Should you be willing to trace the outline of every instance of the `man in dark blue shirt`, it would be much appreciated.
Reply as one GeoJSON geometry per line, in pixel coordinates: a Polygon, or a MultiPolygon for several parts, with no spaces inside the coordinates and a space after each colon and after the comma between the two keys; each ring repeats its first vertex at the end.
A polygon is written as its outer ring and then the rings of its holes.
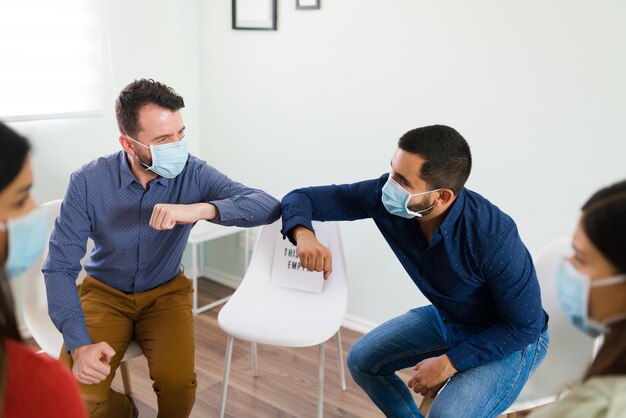
{"type": "Polygon", "coordinates": [[[195,401],[194,339],[191,297],[193,289],[181,270],[181,258],[191,229],[196,222],[210,221],[224,225],[253,226],[274,222],[279,216],[279,202],[268,194],[233,181],[205,162],[188,154],[185,127],[180,110],[184,105],[183,98],[163,83],[142,79],[129,84],[120,94],[116,103],[116,114],[120,132],[121,152],[93,160],[73,173],[50,241],[48,258],[43,269],[47,288],[50,316],[65,340],[60,359],[70,365],[79,382],[91,418],[134,417],[137,412],[129,398],[110,389],[112,379],[130,340],[136,338],[146,356],[158,401],[159,417],[181,418],[189,415],[195,401]],[[89,237],[94,241],[94,248],[84,266],[88,274],[77,293],[76,282],[89,237]]]}
{"type": "Polygon", "coordinates": [[[436,125],[411,130],[401,137],[391,163],[391,172],[376,179],[350,184],[304,188],[292,191],[282,201],[283,233],[296,245],[301,264],[310,271],[324,271],[324,277],[332,280],[332,253],[317,241],[311,224],[311,220],[332,221],[372,218],[401,263],[416,285],[432,304],[412,310],[379,326],[356,342],[349,352],[348,363],[352,376],[382,411],[389,417],[423,417],[408,388],[425,396],[437,396],[430,413],[438,417],[495,417],[513,403],[528,378],[545,356],[548,344],[547,315],[542,308],[540,291],[531,257],[520,238],[514,221],[486,199],[463,187],[471,171],[471,154],[467,142],[457,131],[447,126],[436,125]],[[405,385],[394,372],[413,366],[414,375],[405,385]]]}

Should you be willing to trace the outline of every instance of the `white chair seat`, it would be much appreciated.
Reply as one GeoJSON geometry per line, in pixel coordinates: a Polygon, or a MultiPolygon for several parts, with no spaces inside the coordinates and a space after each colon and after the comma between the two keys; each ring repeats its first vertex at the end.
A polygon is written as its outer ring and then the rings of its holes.
{"type": "MultiPolygon", "coordinates": [[[[235,293],[221,311],[219,317],[219,325],[227,333],[239,339],[265,344],[289,347],[306,347],[319,344],[331,338],[340,326],[345,312],[345,299],[348,295],[345,291],[334,293],[329,297],[325,294],[315,294],[273,286],[269,282],[269,275],[254,281],[243,281],[235,293]],[[323,305],[325,312],[319,311],[323,305]]],[[[326,284],[328,288],[333,285],[332,276],[326,284]]]]}

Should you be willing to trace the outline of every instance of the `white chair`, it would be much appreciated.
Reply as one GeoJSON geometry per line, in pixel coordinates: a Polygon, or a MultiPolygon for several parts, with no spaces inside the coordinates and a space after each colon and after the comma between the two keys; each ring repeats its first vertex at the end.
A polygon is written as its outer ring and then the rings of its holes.
{"type": "Polygon", "coordinates": [[[341,343],[340,327],[347,308],[347,277],[341,241],[337,224],[333,222],[322,223],[314,221],[314,227],[318,232],[327,227],[328,244],[333,256],[333,273],[324,284],[323,293],[311,293],[277,286],[271,283],[271,277],[277,273],[271,269],[276,241],[282,239],[280,232],[280,221],[261,228],[248,270],[241,284],[220,312],[218,318],[219,325],[228,335],[220,411],[220,417],[224,418],[234,338],[253,342],[253,375],[257,376],[256,363],[256,343],[288,347],[300,347],[319,346],[318,417],[323,417],[324,363],[324,343],[335,335],[336,339],[341,387],[345,390],[345,375],[341,343]]]}
{"type": "MultiPolygon", "coordinates": [[[[57,330],[49,316],[44,278],[41,270],[48,253],[48,241],[43,252],[37,263],[26,272],[24,286],[24,319],[27,327],[32,336],[43,351],[52,357],[58,358],[63,342],[62,334],[57,330]]],[[[133,340],[128,347],[120,365],[125,393],[130,395],[131,391],[130,377],[126,361],[142,355],[142,351],[137,342],[133,340]]],[[[48,210],[48,238],[54,228],[55,221],[60,211],[62,200],[55,200],[41,205],[48,210]]],[[[93,241],[89,239],[87,245],[87,251],[85,256],[81,261],[81,265],[88,258],[93,246],[93,241]]],[[[82,270],[78,276],[77,283],[81,282],[87,274],[82,270]]]]}
{"type": "MultiPolygon", "coordinates": [[[[555,401],[557,396],[569,385],[578,381],[594,357],[598,347],[598,341],[588,337],[577,329],[571,322],[562,309],[558,300],[555,282],[555,273],[558,265],[563,258],[571,254],[571,240],[567,238],[559,238],[548,244],[538,255],[534,260],[541,291],[543,307],[549,315],[549,328],[550,342],[548,351],[546,356],[541,364],[525,385],[517,399],[504,413],[509,417],[514,417],[516,413],[537,407],[555,401]]],[[[430,408],[432,401],[426,397],[420,408],[425,415],[430,408]]]]}

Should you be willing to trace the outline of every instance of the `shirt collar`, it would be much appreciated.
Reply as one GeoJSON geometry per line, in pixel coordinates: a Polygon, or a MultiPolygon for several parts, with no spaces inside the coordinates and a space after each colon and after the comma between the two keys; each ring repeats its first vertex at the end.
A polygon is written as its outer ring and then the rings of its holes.
{"type": "Polygon", "coordinates": [[[120,189],[127,187],[137,180],[134,175],[130,169],[128,162],[126,158],[126,154],[124,151],[120,151],[118,155],[118,161],[120,168],[120,189]]]}
{"type": "MultiPolygon", "coordinates": [[[[129,186],[134,182],[139,183],[135,177],[131,170],[124,151],[120,151],[119,154],[118,160],[120,167],[120,189],[125,188],[129,186]]],[[[151,182],[158,185],[168,186],[172,179],[165,178],[161,176],[159,176],[151,182]]]]}

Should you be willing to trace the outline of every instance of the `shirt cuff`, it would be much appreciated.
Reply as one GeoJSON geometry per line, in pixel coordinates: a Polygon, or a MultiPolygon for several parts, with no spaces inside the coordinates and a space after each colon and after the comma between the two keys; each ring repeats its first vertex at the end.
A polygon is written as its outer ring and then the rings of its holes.
{"type": "Polygon", "coordinates": [[[446,354],[457,371],[460,372],[470,369],[479,365],[474,354],[468,349],[461,345],[450,350],[446,354]]]}
{"type": "Polygon", "coordinates": [[[93,343],[88,333],[84,320],[80,319],[81,320],[75,319],[77,320],[72,320],[67,323],[64,328],[63,335],[66,351],[68,352],[76,348],[87,345],[93,344],[93,343]]]}
{"type": "Polygon", "coordinates": [[[311,220],[301,216],[295,216],[283,222],[283,227],[281,233],[283,236],[283,240],[286,236],[293,245],[296,245],[292,232],[294,228],[298,226],[302,226],[314,232],[311,220]]]}

